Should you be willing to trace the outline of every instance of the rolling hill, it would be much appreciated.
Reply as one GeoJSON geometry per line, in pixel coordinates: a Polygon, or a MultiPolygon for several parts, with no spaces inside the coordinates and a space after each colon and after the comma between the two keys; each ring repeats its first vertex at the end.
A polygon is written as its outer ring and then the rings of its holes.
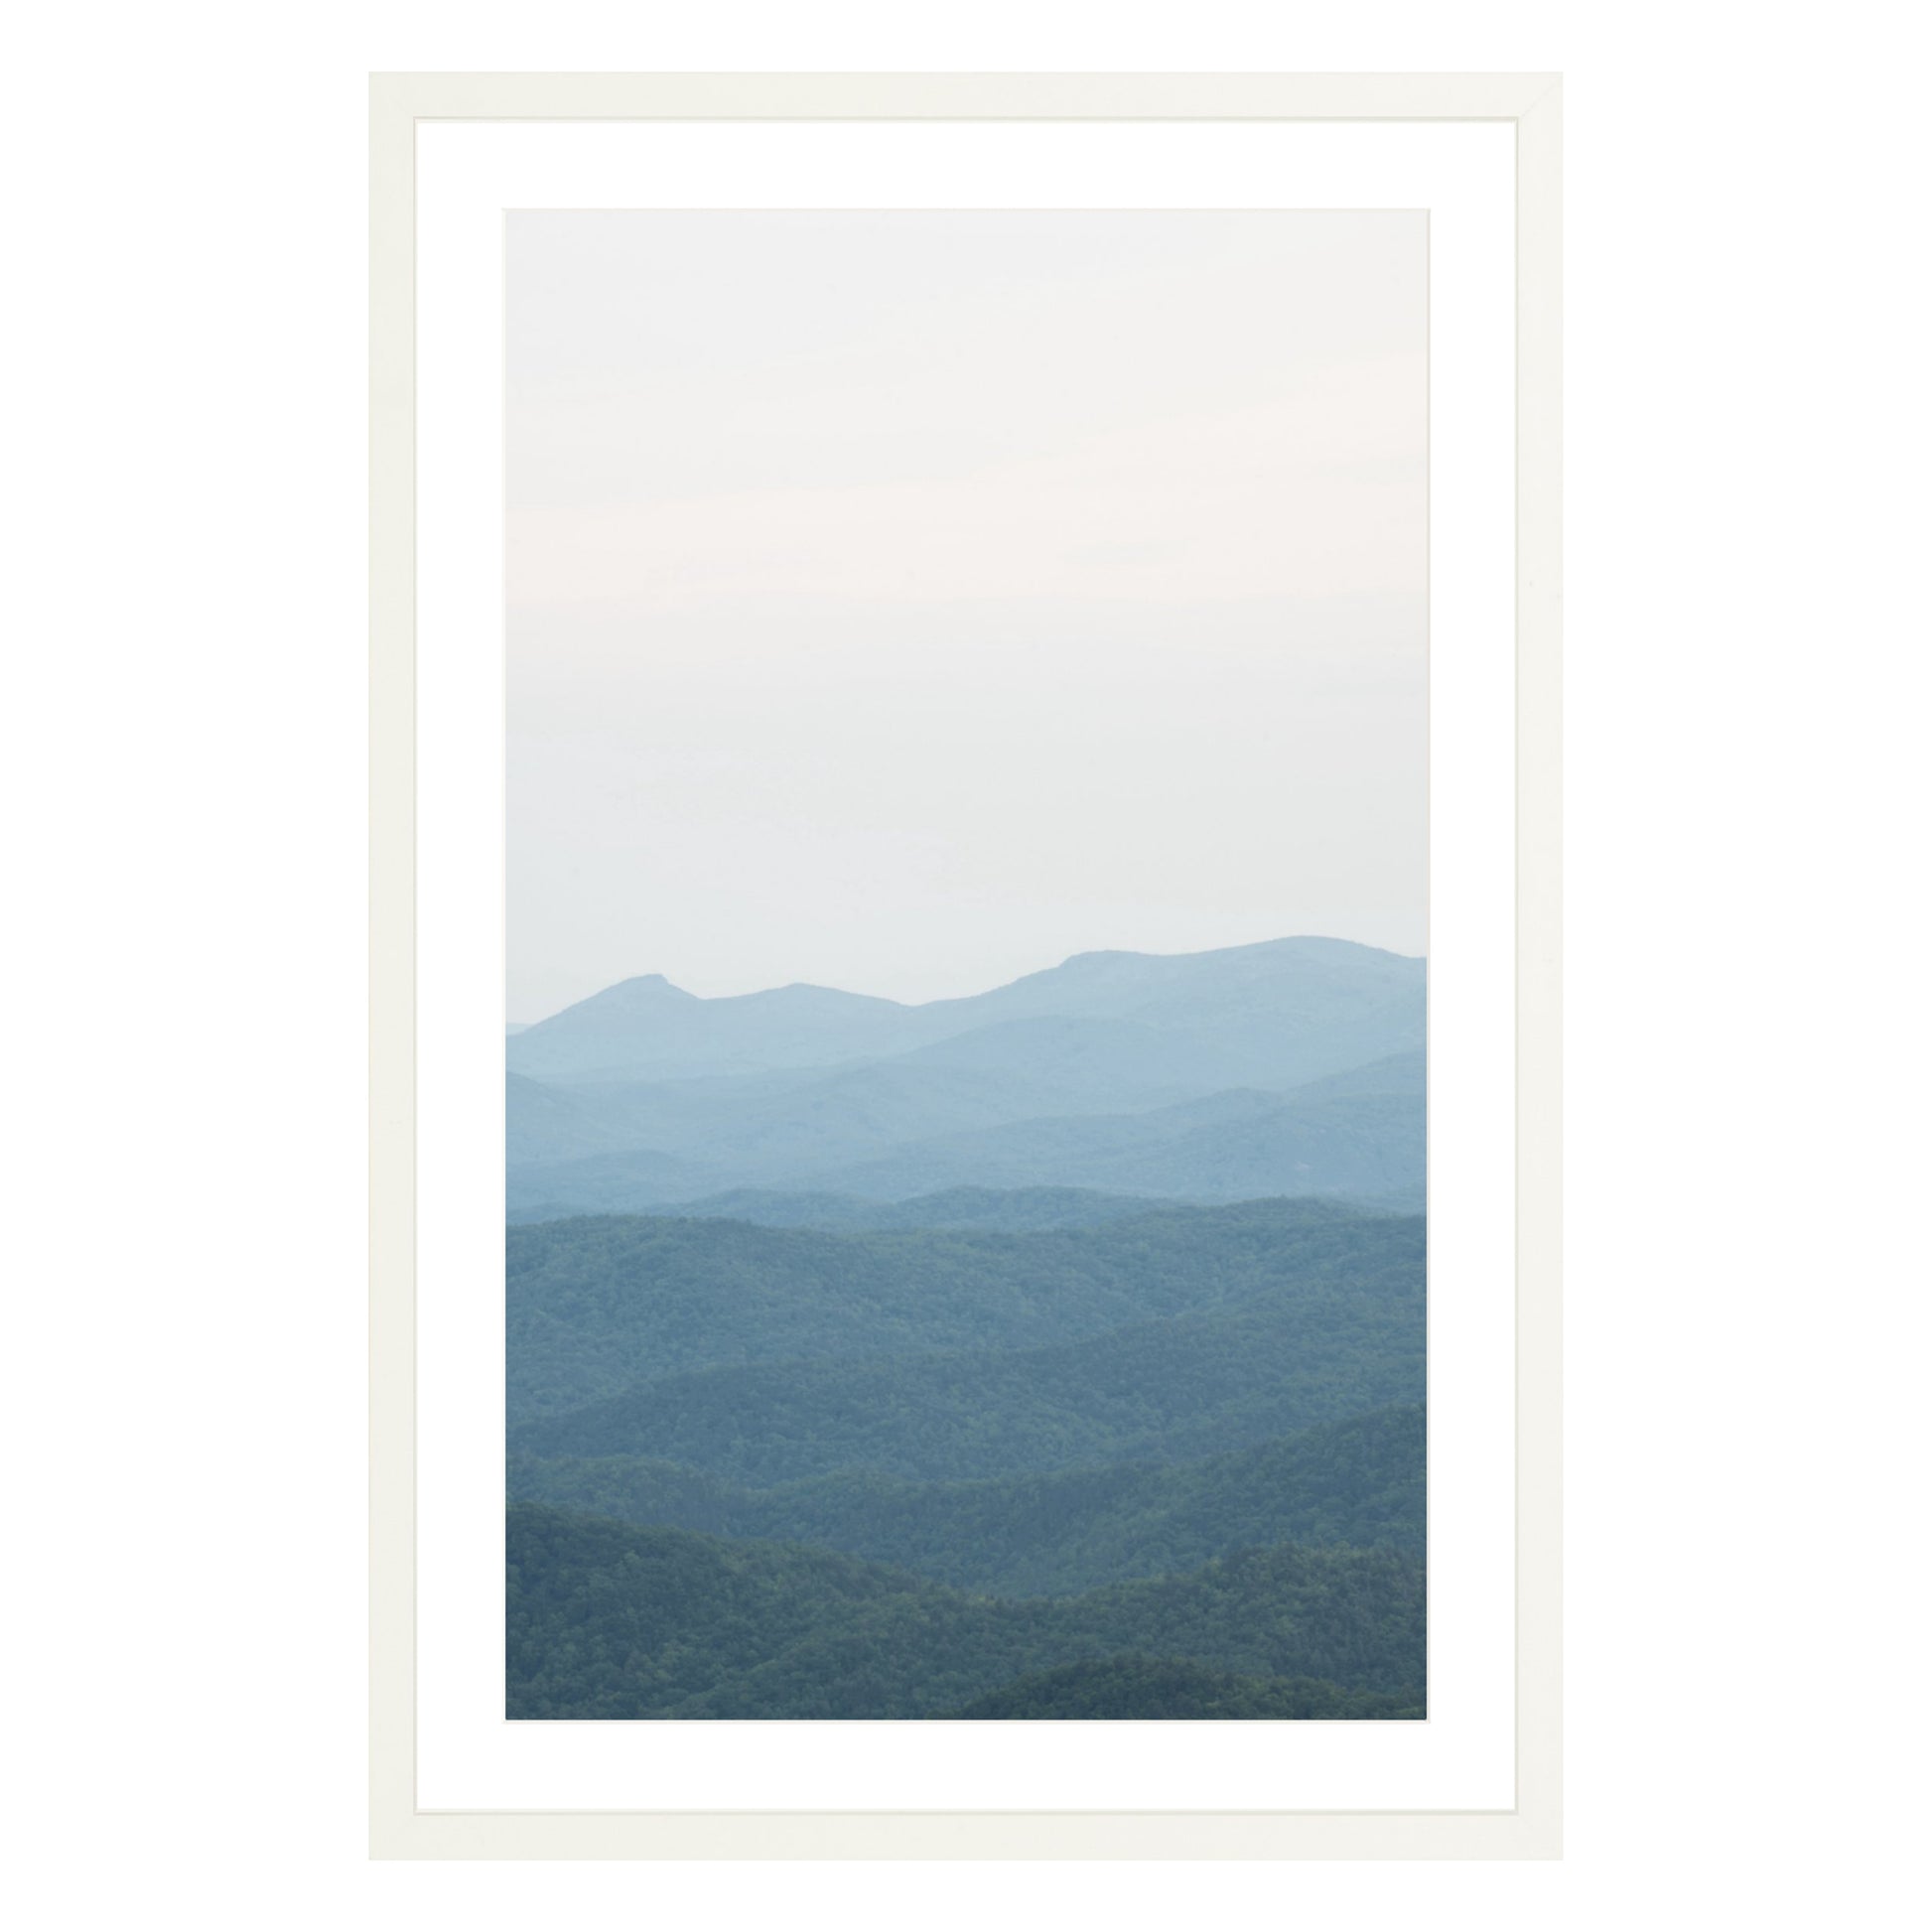
{"type": "Polygon", "coordinates": [[[1389,1405],[1423,1400],[1423,1236],[1420,1221],[1351,1221],[1326,1247],[1309,1241],[1296,1267],[1261,1286],[1200,1305],[1201,1283],[1149,1273],[1148,1288],[1195,1301],[1182,1311],[1120,1324],[1076,1340],[708,1368],[636,1383],[625,1393],[511,1428],[511,1450],[539,1457],[632,1455],[682,1462],[759,1487],[860,1467],[921,1480],[969,1478],[1065,1468],[1105,1460],[1183,1461],[1389,1405]]]}
{"type": "Polygon", "coordinates": [[[1310,1101],[1238,1091],[1138,1114],[1087,1119],[1042,1119],[909,1144],[881,1160],[817,1173],[813,1177],[824,1190],[892,1200],[958,1187],[1009,1188],[1026,1184],[1203,1200],[1331,1194],[1380,1198],[1421,1191],[1424,1163],[1424,1111],[1419,1095],[1351,1093],[1310,1101]]]}
{"type": "Polygon", "coordinates": [[[741,1189],[665,1206],[660,1213],[674,1218],[733,1219],[770,1227],[801,1227],[833,1232],[899,1231],[926,1229],[1017,1233],[1099,1226],[1180,1204],[1144,1196],[1116,1195],[1090,1189],[1042,1187],[1008,1189],[958,1187],[902,1200],[879,1201],[831,1193],[789,1193],[776,1190],[741,1189]]]}
{"type": "Polygon", "coordinates": [[[1186,1575],[1123,1584],[1065,1598],[1021,1600],[967,1594],[894,1569],[799,1545],[731,1541],[678,1530],[640,1528],[532,1504],[512,1504],[507,1515],[507,1716],[551,1719],[911,1718],[942,1715],[1037,1673],[1132,1653],[1266,1679],[1311,1678],[1354,1692],[1396,1694],[1413,1709],[1425,1667],[1421,1567],[1397,1553],[1280,1546],[1211,1563],[1186,1575]]]}
{"type": "Polygon", "coordinates": [[[1425,963],[1334,940],[1297,938],[1180,957],[1095,951],[973,997],[911,1006],[803,984],[703,1000],[654,975],[625,981],[507,1038],[508,1716],[528,1719],[1404,1719],[1425,1711],[1425,963]]]}
{"type": "MultiPolygon", "coordinates": [[[[924,1228],[857,1233],[759,1227],[728,1220],[621,1217],[571,1219],[508,1230],[506,1254],[509,1418],[513,1424],[624,1395],[638,1383],[705,1371],[780,1364],[800,1375],[812,1361],[1023,1348],[1084,1337],[1276,1288],[1315,1303],[1348,1302],[1350,1285],[1396,1283],[1420,1299],[1422,1224],[1321,1202],[1263,1201],[1217,1208],[1165,1208],[1096,1226],[1014,1233],[924,1228]]],[[[671,1453],[621,1442],[588,1452],[671,1453]]]]}
{"type": "Polygon", "coordinates": [[[1128,1656],[1068,1665],[1025,1676],[947,1716],[972,1720],[1420,1720],[1427,1714],[1419,1693],[1346,1692],[1333,1683],[1308,1678],[1241,1676],[1180,1660],[1128,1656]]]}
{"type": "Polygon", "coordinates": [[[748,1489],[684,1465],[635,1457],[511,1459],[510,1495],[624,1521],[744,1538],[809,1543],[897,1566],[956,1587],[1015,1596],[1073,1593],[1109,1583],[1190,1569],[1239,1549],[1282,1542],[1389,1548],[1420,1557],[1424,1543],[1424,1417],[1420,1407],[1386,1409],[1204,1460],[1167,1465],[1125,1463],[975,1481],[917,1482],[868,1471],[847,1471],[763,1490],[748,1489]]]}
{"type": "Polygon", "coordinates": [[[774,1092],[770,1080],[679,1094],[661,1088],[554,1089],[512,1080],[508,1197],[513,1212],[646,1212],[720,1192],[808,1192],[893,1201],[963,1188],[1006,1191],[1042,1187],[1196,1200],[1331,1194],[1420,1201],[1424,1182],[1426,1115],[1418,1055],[1397,1055],[1283,1093],[1253,1088],[1225,1089],[1125,1112],[1065,1112],[1071,1098],[1036,1086],[1026,1092],[940,1070],[868,1065],[774,1092]],[[568,1159],[522,1159],[539,1148],[575,1150],[568,1159]]]}

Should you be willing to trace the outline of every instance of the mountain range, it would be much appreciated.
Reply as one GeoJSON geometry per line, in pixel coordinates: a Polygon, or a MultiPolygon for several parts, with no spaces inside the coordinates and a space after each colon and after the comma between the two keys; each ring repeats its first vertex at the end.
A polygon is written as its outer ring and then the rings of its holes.
{"type": "Polygon", "coordinates": [[[680,1208],[724,1193],[805,1194],[879,1203],[949,1190],[1081,1189],[1114,1195],[1215,1201],[1272,1195],[1340,1194],[1415,1206],[1423,1186],[1425,967],[1423,961],[1329,938],[1293,938],[1188,956],[1091,952],[981,995],[914,1006],[805,985],[716,1000],[689,995],[655,975],[624,981],[507,1038],[507,1201],[513,1220],[583,1212],[680,1208]]]}
{"type": "Polygon", "coordinates": [[[1094,953],[973,998],[909,1006],[800,985],[737,999],[701,1000],[654,978],[627,981],[507,1038],[505,1714],[512,1719],[1413,1720],[1426,1716],[1426,1301],[1424,963],[1332,940],[1294,939],[1183,957],[1094,953]]]}
{"type": "Polygon", "coordinates": [[[1423,1715],[1425,1237],[1421,1218],[1310,1198],[1208,1206],[1136,1202],[1038,1189],[874,1207],[871,1225],[767,1226],[724,1214],[569,1217],[508,1230],[509,1716],[562,1718],[1413,1718],[1423,1715]]]}

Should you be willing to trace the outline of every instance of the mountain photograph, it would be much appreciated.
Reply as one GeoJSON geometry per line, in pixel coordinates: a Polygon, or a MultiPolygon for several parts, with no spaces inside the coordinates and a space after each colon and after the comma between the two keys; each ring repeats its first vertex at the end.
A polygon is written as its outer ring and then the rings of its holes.
{"type": "Polygon", "coordinates": [[[1186,957],[1092,955],[967,1000],[846,1003],[797,987],[763,1001],[702,1000],[650,980],[588,999],[509,1040],[507,1264],[508,1713],[513,1718],[1416,1718],[1426,1714],[1423,962],[1333,940],[1292,939],[1186,957]]]}
{"type": "MultiPolygon", "coordinates": [[[[518,207],[504,213],[502,987],[502,1280],[479,1285],[503,1333],[504,1712],[512,1723],[1381,1723],[1428,1720],[1429,221],[1421,209],[518,207]]],[[[494,1172],[475,1199],[494,1240],[494,1172]]]]}
{"type": "Polygon", "coordinates": [[[1292,939],[1175,959],[1127,954],[1087,955],[977,997],[908,1007],[881,999],[844,1005],[802,985],[738,999],[700,1000],[657,980],[624,982],[516,1035],[508,1043],[508,1210],[519,1220],[557,1211],[640,1212],[750,1190],[891,1202],[966,1188],[1012,1192],[1040,1186],[1137,1197],[1214,1200],[1324,1193],[1395,1205],[1420,1205],[1424,963],[1329,939],[1292,939]]]}

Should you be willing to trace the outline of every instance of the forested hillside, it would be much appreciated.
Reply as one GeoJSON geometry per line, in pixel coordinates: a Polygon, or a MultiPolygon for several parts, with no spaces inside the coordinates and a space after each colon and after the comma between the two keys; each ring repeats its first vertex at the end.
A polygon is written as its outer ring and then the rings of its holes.
{"type": "Polygon", "coordinates": [[[949,1715],[964,1719],[1150,1720],[1293,1719],[1298,1720],[1419,1719],[1427,1715],[1420,1700],[1408,1693],[1351,1692],[1317,1679],[1241,1676],[1180,1660],[1125,1657],[1078,1664],[1025,1676],[949,1715]]]}
{"type": "MultiPolygon", "coordinates": [[[[988,1348],[998,1353],[1105,1334],[1133,1323],[1278,1294],[1294,1306],[1340,1302],[1354,1313],[1350,1331],[1419,1315],[1422,1225],[1416,1218],[1366,1217],[1321,1201],[1261,1201],[1223,1209],[1168,1209],[1092,1227],[1014,1234],[931,1228],[857,1234],[755,1227],[733,1221],[599,1217],[511,1228],[507,1248],[509,1414],[513,1425],[701,1370],[772,1363],[794,1378],[813,1360],[917,1356],[988,1348]]],[[[569,1453],[657,1453],[642,1440],[606,1439],[589,1448],[579,1432],[569,1453]]],[[[1347,1352],[1350,1337],[1323,1330],[1324,1353],[1347,1352]]],[[[1396,1377],[1383,1400],[1413,1399],[1414,1389],[1396,1377]]],[[[708,1400],[704,1385],[692,1385],[691,1402],[708,1400]]]]}
{"type": "Polygon", "coordinates": [[[1422,1710],[1424,1227],[1419,1219],[1311,1199],[1149,1209],[1084,1224],[1004,1231],[1038,1205],[971,1196],[972,1225],[828,1231],[710,1218],[590,1217],[510,1230],[511,1715],[616,1717],[1401,1717],[1422,1710]]]}
{"type": "Polygon", "coordinates": [[[1189,1574],[1112,1586],[1067,1598],[1015,1599],[964,1593],[890,1568],[796,1545],[731,1541],[670,1529],[646,1529],[520,1503],[507,1515],[509,1716],[539,1718],[910,1718],[954,1712],[996,1688],[1060,1665],[1130,1653],[1183,1658],[1254,1678],[1316,1678],[1352,1691],[1404,1692],[1422,1681],[1424,1641],[1421,1566],[1399,1554],[1279,1546],[1210,1563],[1189,1574]]]}
{"type": "Polygon", "coordinates": [[[682,1464],[639,1457],[511,1457],[510,1495],[641,1524],[673,1526],[727,1536],[808,1543],[902,1567],[939,1582],[1009,1595],[1064,1594],[1117,1581],[1189,1569],[1240,1548],[1282,1542],[1390,1548],[1420,1557],[1425,1535],[1422,1410],[1389,1408],[1204,1460],[1168,1465],[1119,1463],[985,1480],[917,1482],[862,1468],[757,1491],[682,1464]]]}
{"type": "Polygon", "coordinates": [[[700,1370],[641,1383],[622,1395],[512,1429],[511,1449],[535,1455],[637,1455],[667,1457],[759,1486],[857,1466],[921,1479],[987,1476],[1108,1460],[1182,1460],[1423,1396],[1423,1310],[1417,1286],[1392,1271],[1281,1286],[1170,1317],[1129,1323],[1083,1340],[1030,1348],[991,1348],[700,1370]]]}
{"type": "Polygon", "coordinates": [[[625,982],[511,1039],[506,1310],[508,1713],[512,1718],[1407,1721],[1425,1715],[1426,1367],[1423,963],[1331,941],[1294,940],[1184,958],[1093,953],[974,999],[908,1007],[806,987],[701,1001],[653,977],[625,982]]]}

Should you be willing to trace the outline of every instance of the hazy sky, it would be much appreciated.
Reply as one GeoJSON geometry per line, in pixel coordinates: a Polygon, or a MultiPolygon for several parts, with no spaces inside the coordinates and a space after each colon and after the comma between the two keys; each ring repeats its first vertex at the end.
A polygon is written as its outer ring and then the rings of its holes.
{"type": "Polygon", "coordinates": [[[654,971],[708,996],[805,980],[913,1000],[974,992],[1087,949],[1186,951],[1301,932],[1423,951],[1426,866],[1426,222],[1413,213],[521,213],[508,216],[509,1018],[529,1022],[622,977],[654,971]]]}

